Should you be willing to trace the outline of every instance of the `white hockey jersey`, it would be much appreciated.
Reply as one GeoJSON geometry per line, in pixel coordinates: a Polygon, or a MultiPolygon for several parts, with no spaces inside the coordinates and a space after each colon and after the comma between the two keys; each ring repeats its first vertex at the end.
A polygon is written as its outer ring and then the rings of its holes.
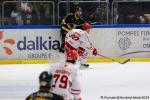
{"type": "Polygon", "coordinates": [[[50,70],[50,74],[51,72],[53,76],[51,86],[52,86],[51,91],[52,92],[59,95],[63,96],[65,100],[80,100],[81,87],[80,86],[79,75],[78,66],[75,65],[71,63],[63,62],[65,63],[60,63],[52,65],[50,70]]]}
{"type": "Polygon", "coordinates": [[[93,46],[89,37],[89,35],[86,31],[79,29],[75,29],[71,30],[71,31],[67,33],[65,40],[65,42],[67,42],[73,47],[76,49],[80,47],[84,48],[85,50],[89,49],[87,50],[92,50],[93,48],[93,46]]]}

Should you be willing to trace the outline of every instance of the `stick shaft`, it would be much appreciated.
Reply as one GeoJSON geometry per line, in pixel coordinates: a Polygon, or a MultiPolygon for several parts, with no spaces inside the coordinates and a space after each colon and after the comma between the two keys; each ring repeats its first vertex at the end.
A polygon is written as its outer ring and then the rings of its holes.
{"type": "Polygon", "coordinates": [[[130,59],[126,59],[125,61],[121,62],[116,60],[103,55],[99,54],[97,54],[97,55],[107,59],[109,59],[115,62],[117,62],[121,64],[124,64],[130,61],[130,59]]]}
{"type": "Polygon", "coordinates": [[[111,59],[109,60],[115,61],[115,60],[106,56],[99,54],[97,54],[97,55],[107,59],[111,59]]]}

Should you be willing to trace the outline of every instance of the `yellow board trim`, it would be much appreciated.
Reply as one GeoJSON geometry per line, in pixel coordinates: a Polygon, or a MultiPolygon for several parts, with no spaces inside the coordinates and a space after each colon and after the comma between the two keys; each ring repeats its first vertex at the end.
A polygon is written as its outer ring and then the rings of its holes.
{"type": "MultiPolygon", "coordinates": [[[[0,60],[0,64],[44,64],[51,63],[54,61],[46,60],[0,60]]],[[[88,61],[86,62],[91,63],[109,63],[114,61],[107,59],[94,58],[90,58],[86,60],[88,61]]],[[[150,58],[130,58],[130,62],[150,62],[150,58]]],[[[126,58],[118,58],[114,59],[118,61],[115,62],[119,61],[117,62],[122,62],[126,60],[126,58]]]]}
{"type": "MultiPolygon", "coordinates": [[[[87,59],[87,62],[91,63],[95,63],[108,62],[115,62],[111,60],[111,59],[107,59],[93,58],[89,58],[91,59],[87,59]]],[[[150,58],[130,58],[130,62],[150,62],[150,58]]],[[[118,61],[119,62],[123,62],[129,58],[113,58],[115,61],[116,59],[116,63],[118,61]]]]}
{"type": "Polygon", "coordinates": [[[44,64],[51,62],[47,60],[0,60],[0,64],[43,64],[46,63],[44,64]]]}

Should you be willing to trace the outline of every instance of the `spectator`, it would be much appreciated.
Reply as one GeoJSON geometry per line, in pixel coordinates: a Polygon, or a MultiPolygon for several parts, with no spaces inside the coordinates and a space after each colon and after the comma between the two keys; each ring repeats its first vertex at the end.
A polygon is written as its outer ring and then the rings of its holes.
{"type": "Polygon", "coordinates": [[[20,25],[24,25],[31,24],[31,19],[32,15],[31,17],[32,10],[31,6],[25,1],[21,1],[20,4],[19,2],[17,6],[16,4],[16,8],[11,12],[11,16],[14,20],[15,18],[15,24],[20,25]]]}
{"type": "Polygon", "coordinates": [[[103,2],[101,4],[100,2],[89,17],[89,19],[90,21],[95,23],[96,24],[107,24],[107,19],[108,21],[107,16],[107,6],[108,8],[107,3],[103,2]]]}
{"type": "Polygon", "coordinates": [[[52,16],[53,12],[52,14],[53,10],[52,8],[53,6],[52,5],[48,3],[43,3],[37,2],[32,4],[33,8],[33,13],[32,14],[33,18],[32,22],[34,23],[32,24],[45,25],[52,24],[53,20],[52,21],[52,16]]]}
{"type": "Polygon", "coordinates": [[[116,20],[117,24],[148,24],[150,21],[149,13],[150,9],[150,2],[138,2],[134,1],[132,2],[121,2],[117,3],[116,10],[117,8],[118,12],[116,11],[118,13],[114,13],[116,20]]]}

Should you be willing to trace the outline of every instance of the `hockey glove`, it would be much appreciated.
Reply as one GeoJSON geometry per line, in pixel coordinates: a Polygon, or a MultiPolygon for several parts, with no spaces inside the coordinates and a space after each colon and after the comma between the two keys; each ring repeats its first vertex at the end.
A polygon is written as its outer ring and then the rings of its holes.
{"type": "Polygon", "coordinates": [[[97,54],[98,53],[96,48],[94,48],[93,51],[93,55],[96,56],[97,54]]]}

